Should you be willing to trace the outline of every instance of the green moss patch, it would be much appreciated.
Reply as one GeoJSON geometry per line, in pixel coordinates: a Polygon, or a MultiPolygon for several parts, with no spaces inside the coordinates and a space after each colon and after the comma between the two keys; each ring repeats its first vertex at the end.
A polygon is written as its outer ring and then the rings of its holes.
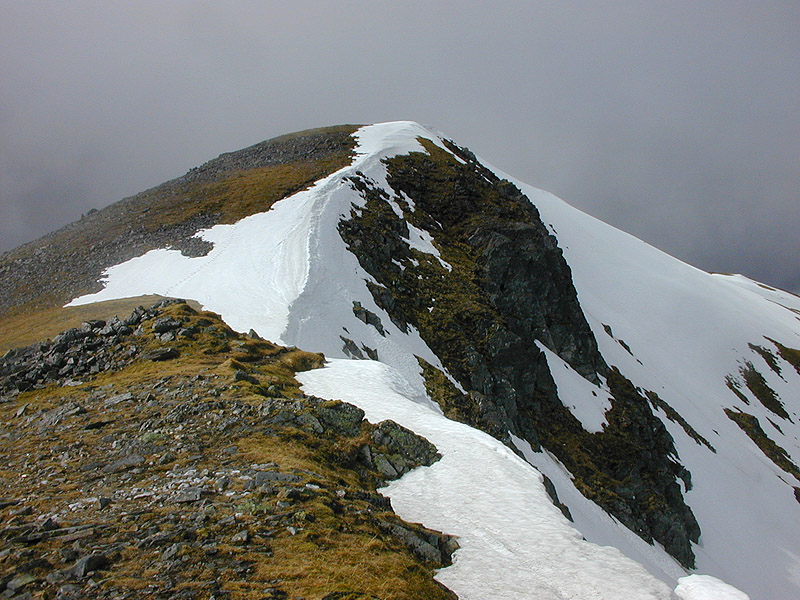
{"type": "Polygon", "coordinates": [[[421,358],[416,357],[423,370],[423,376],[427,393],[431,399],[437,403],[445,414],[450,418],[457,421],[469,424],[479,421],[480,417],[480,409],[475,400],[468,395],[461,392],[447,377],[443,372],[421,358]]]}
{"type": "Polygon", "coordinates": [[[734,393],[734,395],[747,405],[749,405],[750,401],[747,397],[741,390],[741,384],[736,378],[731,375],[727,375],[725,378],[726,385],[730,391],[734,393]]]}
{"type": "Polygon", "coordinates": [[[700,445],[703,445],[716,454],[715,448],[701,435],[674,409],[654,392],[648,391],[644,393],[653,406],[663,410],[669,420],[679,424],[683,429],[687,435],[700,445]]]}
{"type": "Polygon", "coordinates": [[[770,338],[766,338],[775,345],[778,350],[780,357],[792,365],[798,374],[800,374],[800,350],[788,347],[770,338]]]}
{"type": "Polygon", "coordinates": [[[760,355],[768,365],[777,375],[781,376],[781,369],[776,356],[768,349],[762,346],[750,343],[748,345],[750,349],[760,355]]]}
{"type": "Polygon", "coordinates": [[[789,414],[785,409],[777,393],[773,390],[769,386],[762,374],[756,369],[750,361],[746,361],[744,366],[740,367],[740,373],[747,387],[751,392],[761,403],[766,408],[781,418],[791,421],[789,414]]]}

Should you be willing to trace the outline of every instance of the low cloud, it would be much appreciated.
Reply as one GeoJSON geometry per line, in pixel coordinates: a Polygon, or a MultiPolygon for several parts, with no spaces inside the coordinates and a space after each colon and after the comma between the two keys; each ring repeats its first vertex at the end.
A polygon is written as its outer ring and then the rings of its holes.
{"type": "Polygon", "coordinates": [[[330,124],[412,119],[435,126],[516,177],[557,193],[572,204],[704,269],[740,272],[783,288],[800,288],[798,181],[800,150],[800,7],[795,4],[735,2],[667,3],[570,2],[553,4],[454,2],[324,5],[248,2],[221,5],[193,2],[114,4],[75,1],[67,4],[7,3],[0,9],[0,76],[5,86],[0,122],[0,252],[75,219],[86,212],[176,176],[214,156],[289,131],[330,124]]]}

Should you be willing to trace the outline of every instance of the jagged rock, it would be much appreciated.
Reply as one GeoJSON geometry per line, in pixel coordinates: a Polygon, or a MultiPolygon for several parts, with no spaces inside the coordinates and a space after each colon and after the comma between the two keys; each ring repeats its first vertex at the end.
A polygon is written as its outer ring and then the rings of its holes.
{"type": "Polygon", "coordinates": [[[37,578],[28,573],[23,573],[16,576],[5,584],[6,589],[16,594],[22,590],[28,585],[37,581],[37,578]]]}
{"type": "Polygon", "coordinates": [[[106,569],[111,563],[110,559],[103,553],[93,553],[79,559],[69,570],[69,574],[73,577],[79,579],[94,571],[106,569]]]}
{"type": "Polygon", "coordinates": [[[237,545],[243,545],[248,543],[250,539],[249,531],[245,529],[241,531],[234,535],[231,539],[231,543],[237,545]]]}
{"type": "Polygon", "coordinates": [[[157,334],[161,334],[178,329],[182,326],[182,321],[171,317],[164,317],[155,320],[152,325],[153,332],[157,334]]]}
{"type": "Polygon", "coordinates": [[[344,342],[342,349],[343,353],[351,357],[356,359],[363,360],[364,356],[362,352],[354,341],[350,339],[340,335],[340,339],[344,342]]]}
{"type": "Polygon", "coordinates": [[[243,381],[251,383],[255,385],[259,385],[259,381],[256,377],[238,369],[234,371],[234,381],[243,381]]]}
{"type": "Polygon", "coordinates": [[[388,478],[393,479],[397,478],[399,476],[399,472],[385,456],[381,454],[372,454],[372,462],[379,471],[388,478]]]}
{"type": "Polygon", "coordinates": [[[168,547],[161,555],[161,561],[168,561],[172,559],[179,554],[184,545],[185,544],[179,543],[175,543],[168,547]]]}
{"type": "Polygon", "coordinates": [[[345,403],[340,402],[336,403],[324,403],[316,407],[315,414],[317,418],[325,428],[331,428],[334,432],[350,436],[355,436],[359,434],[361,424],[364,419],[364,411],[353,405],[345,403]]]}
{"type": "Polygon", "coordinates": [[[296,421],[299,426],[304,429],[316,433],[324,433],[324,428],[317,417],[310,413],[302,413],[296,417],[296,421]]]}
{"type": "Polygon", "coordinates": [[[374,327],[383,336],[387,335],[380,319],[376,314],[363,307],[359,301],[353,301],[353,309],[354,316],[366,324],[374,327]]]}
{"type": "Polygon", "coordinates": [[[422,465],[432,465],[440,456],[435,447],[425,439],[392,421],[383,421],[378,423],[371,437],[375,443],[386,446],[390,453],[389,458],[394,468],[401,474],[405,473],[411,468],[422,465]]]}

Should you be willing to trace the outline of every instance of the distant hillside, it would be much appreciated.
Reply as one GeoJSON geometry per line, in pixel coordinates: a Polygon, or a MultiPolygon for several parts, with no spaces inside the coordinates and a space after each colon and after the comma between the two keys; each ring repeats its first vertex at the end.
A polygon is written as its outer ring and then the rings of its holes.
{"type": "Polygon", "coordinates": [[[156,248],[171,247],[179,249],[187,256],[203,255],[210,246],[192,237],[198,230],[220,223],[232,223],[248,215],[267,210],[276,201],[310,185],[315,181],[348,164],[355,143],[351,136],[357,126],[344,125],[281,136],[238,151],[224,154],[178,178],[99,210],[92,211],[81,219],[39,239],[0,255],[0,316],[33,308],[47,308],[65,304],[75,296],[100,289],[98,281],[104,269],[156,248]]]}

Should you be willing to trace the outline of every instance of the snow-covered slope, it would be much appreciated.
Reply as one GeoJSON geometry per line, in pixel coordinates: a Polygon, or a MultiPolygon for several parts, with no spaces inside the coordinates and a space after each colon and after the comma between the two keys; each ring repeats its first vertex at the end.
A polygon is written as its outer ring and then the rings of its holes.
{"type": "Polygon", "coordinates": [[[701,544],[696,550],[698,571],[714,573],[760,597],[783,598],[796,596],[800,582],[798,503],[794,491],[799,482],[768,459],[724,413],[724,408],[740,409],[756,416],[770,437],[784,449],[796,465],[800,459],[798,416],[800,412],[800,379],[793,366],[776,356],[781,375],[776,374],[749,344],[773,347],[769,338],[793,348],[800,347],[800,321],[796,312],[800,299],[788,293],[769,289],[741,276],[712,275],[692,267],[577,210],[551,194],[515,181],[541,212],[543,219],[552,227],[570,265],[582,307],[608,363],[619,366],[637,385],[656,392],[714,447],[716,453],[689,437],[679,424],[663,419],[675,440],[682,463],[692,472],[693,489],[685,495],[702,528],[701,544]],[[750,405],[736,397],[726,384],[726,377],[736,377],[749,360],[784,401],[789,417],[781,419],[761,404],[744,386],[740,386],[750,405]],[[603,328],[610,325],[613,337],[603,328]]]}
{"type": "MultiPolygon", "coordinates": [[[[359,175],[383,190],[397,216],[414,209],[413,200],[391,189],[383,158],[426,150],[419,137],[450,153],[437,133],[409,121],[368,126],[357,131],[357,154],[352,164],[260,213],[230,225],[218,225],[197,234],[215,246],[206,256],[190,258],[170,249],[155,250],[108,270],[103,291],[73,300],[74,304],[152,293],[196,299],[240,331],[253,328],[262,336],[336,358],[346,358],[344,343],[377,354],[383,366],[365,361],[333,362],[329,369],[303,375],[309,393],[345,399],[361,406],[375,419],[391,418],[429,438],[444,454],[440,464],[409,474],[387,490],[401,515],[463,537],[454,566],[440,572],[439,578],[464,598],[485,598],[478,581],[485,582],[496,598],[669,598],[671,593],[658,579],[674,585],[687,572],[657,545],[650,546],[580,493],[562,464],[548,451],[534,452],[525,440],[512,438],[528,464],[485,434],[446,419],[427,395],[417,356],[445,372],[445,366],[414,327],[402,328],[375,301],[367,283],[377,284],[342,239],[338,223],[366,205],[350,178],[359,175]],[[533,464],[553,481],[586,543],[550,502],[533,464]],[[381,328],[354,311],[354,302],[380,320],[381,328]],[[623,554],[588,542],[620,548],[623,554]]],[[[569,265],[581,307],[603,357],[641,389],[658,395],[657,414],[673,438],[680,462],[691,474],[693,486],[682,493],[701,527],[695,572],[716,576],[759,598],[786,598],[800,596],[800,510],[790,465],[800,462],[800,378],[790,349],[800,347],[800,299],[737,276],[709,275],[574,209],[555,197],[492,169],[499,177],[509,179],[532,201],[556,239],[569,265]],[[731,415],[746,414],[758,419],[761,432],[751,438],[731,415]]],[[[542,344],[560,399],[588,432],[602,430],[610,400],[604,382],[588,382],[562,358],[542,344]]],[[[676,589],[679,598],[740,597],[711,577],[692,576],[676,589]]],[[[410,247],[435,256],[445,269],[452,268],[440,256],[435,233],[410,225],[406,241],[410,247]]]]}
{"type": "Polygon", "coordinates": [[[370,421],[393,420],[425,437],[440,449],[442,459],[429,468],[418,469],[386,488],[395,509],[406,518],[458,536],[461,549],[456,553],[454,565],[440,572],[437,578],[464,600],[493,598],[587,598],[668,599],[671,589],[614,548],[586,543],[548,498],[540,475],[504,445],[486,434],[466,425],[446,419],[414,398],[415,392],[393,368],[373,361],[349,361],[338,359],[324,369],[302,373],[300,378],[306,392],[326,398],[339,398],[362,407],[370,421]]]}

